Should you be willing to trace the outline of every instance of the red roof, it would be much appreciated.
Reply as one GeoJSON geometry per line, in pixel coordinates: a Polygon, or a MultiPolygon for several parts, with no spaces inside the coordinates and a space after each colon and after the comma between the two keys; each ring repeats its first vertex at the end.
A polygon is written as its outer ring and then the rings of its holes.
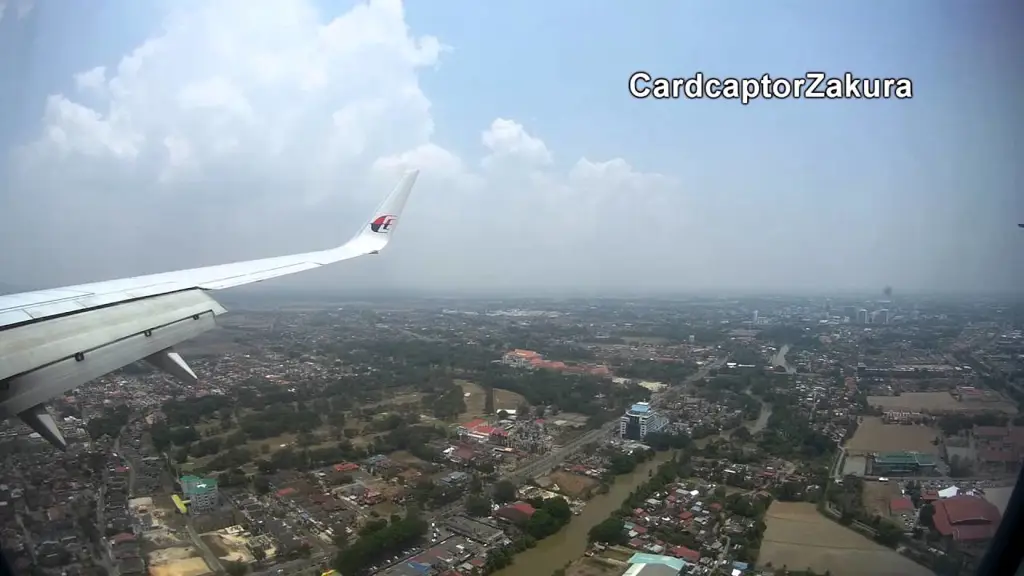
{"type": "Polygon", "coordinates": [[[536,511],[534,507],[528,503],[524,502],[518,502],[510,507],[521,512],[527,516],[527,517],[531,517],[536,511]]]}
{"type": "Polygon", "coordinates": [[[348,462],[343,462],[335,465],[334,470],[338,472],[345,472],[357,470],[359,467],[359,465],[354,463],[348,462]]]}
{"type": "Polygon", "coordinates": [[[126,533],[119,533],[112,537],[111,540],[114,544],[119,544],[127,542],[135,541],[136,537],[132,534],[126,533]]]}
{"type": "Polygon", "coordinates": [[[904,497],[899,498],[893,498],[890,503],[890,512],[894,513],[911,512],[914,510],[913,502],[910,498],[904,497]]]}
{"type": "Polygon", "coordinates": [[[935,527],[942,535],[951,537],[959,541],[971,541],[991,539],[994,535],[1001,519],[1001,515],[995,506],[982,498],[975,496],[964,495],[936,501],[933,505],[935,510],[934,521],[935,527]]]}
{"type": "Polygon", "coordinates": [[[700,554],[699,552],[688,548],[684,546],[676,546],[671,548],[669,552],[672,556],[686,560],[692,563],[697,563],[700,559],[700,554]]]}
{"type": "Polygon", "coordinates": [[[278,491],[276,494],[278,497],[282,497],[290,495],[296,492],[295,488],[291,487],[287,487],[278,491]]]}

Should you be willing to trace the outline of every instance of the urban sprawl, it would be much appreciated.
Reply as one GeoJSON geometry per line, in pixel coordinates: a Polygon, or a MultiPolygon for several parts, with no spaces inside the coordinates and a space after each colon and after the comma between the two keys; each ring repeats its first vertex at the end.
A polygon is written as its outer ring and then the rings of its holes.
{"type": "Polygon", "coordinates": [[[219,329],[179,349],[200,376],[200,385],[187,387],[142,364],[131,365],[56,399],[51,408],[70,444],[63,454],[18,422],[1,429],[0,527],[5,554],[16,573],[50,576],[356,575],[415,576],[576,576],[972,574],[995,534],[1024,453],[1024,420],[1017,411],[1024,394],[1024,307],[1008,303],[892,297],[697,299],[672,301],[343,301],[239,296],[219,329]]]}

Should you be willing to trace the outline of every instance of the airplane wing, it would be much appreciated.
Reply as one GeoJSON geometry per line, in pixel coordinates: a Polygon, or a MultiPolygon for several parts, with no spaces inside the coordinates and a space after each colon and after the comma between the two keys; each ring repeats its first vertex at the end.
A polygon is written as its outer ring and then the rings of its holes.
{"type": "Polygon", "coordinates": [[[0,296],[0,418],[18,417],[58,448],[65,449],[67,444],[45,406],[47,401],[98,377],[141,359],[182,381],[195,384],[198,378],[172,346],[215,327],[215,317],[227,311],[205,292],[249,284],[379,252],[387,245],[418,175],[416,170],[408,172],[351,240],[340,246],[325,250],[66,287],[0,296]]]}

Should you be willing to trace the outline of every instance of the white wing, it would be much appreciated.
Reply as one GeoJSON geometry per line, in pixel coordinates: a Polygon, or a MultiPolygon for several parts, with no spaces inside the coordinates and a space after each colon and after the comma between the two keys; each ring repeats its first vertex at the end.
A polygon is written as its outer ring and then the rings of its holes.
{"type": "Polygon", "coordinates": [[[62,448],[66,445],[54,421],[45,410],[45,402],[92,379],[142,359],[186,382],[196,382],[195,374],[171,347],[214,326],[214,317],[226,311],[204,292],[249,284],[379,252],[387,245],[419,173],[413,170],[407,174],[350,241],[338,247],[319,251],[9,295],[0,296],[0,418],[18,415],[49,441],[62,448]]]}

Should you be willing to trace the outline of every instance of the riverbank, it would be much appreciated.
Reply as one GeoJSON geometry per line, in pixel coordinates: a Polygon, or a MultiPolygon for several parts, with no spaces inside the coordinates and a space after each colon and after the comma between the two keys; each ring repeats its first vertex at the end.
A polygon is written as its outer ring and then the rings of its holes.
{"type": "Polygon", "coordinates": [[[547,576],[583,555],[587,548],[590,529],[604,520],[617,509],[636,487],[649,479],[650,475],[659,465],[671,459],[673,451],[665,451],[638,465],[633,472],[616,477],[606,493],[597,495],[591,498],[581,513],[573,518],[567,526],[557,533],[537,543],[535,547],[516,555],[513,564],[495,573],[495,576],[547,576]]]}

